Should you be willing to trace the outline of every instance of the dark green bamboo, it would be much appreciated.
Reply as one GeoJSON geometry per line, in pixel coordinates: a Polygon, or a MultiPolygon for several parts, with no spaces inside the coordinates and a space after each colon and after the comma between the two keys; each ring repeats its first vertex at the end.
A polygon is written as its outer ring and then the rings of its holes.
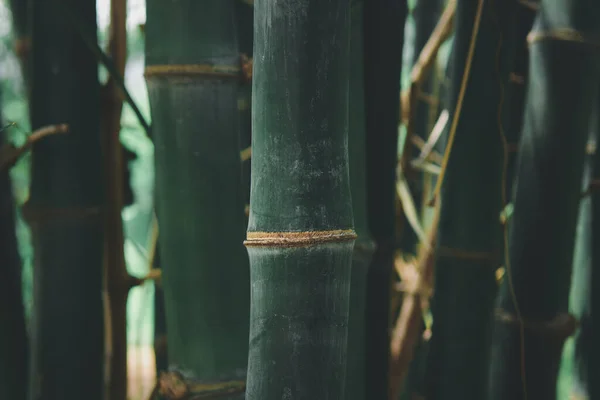
{"type": "Polygon", "coordinates": [[[102,166],[102,151],[99,128],[100,112],[98,72],[95,57],[65,17],[66,8],[77,14],[82,27],[90,37],[96,38],[96,5],[94,0],[34,0],[32,10],[32,63],[30,109],[33,130],[50,124],[67,123],[70,128],[70,134],[52,136],[34,145],[31,170],[31,194],[23,212],[31,227],[34,252],[34,299],[32,341],[31,397],[36,399],[49,400],[101,399],[103,390],[103,346],[102,275],[103,241],[102,213],[104,197],[102,166]]]}
{"type": "Polygon", "coordinates": [[[250,343],[246,400],[304,399],[344,399],[351,260],[355,236],[349,182],[348,149],[348,82],[350,2],[343,0],[285,0],[279,1],[257,0],[254,9],[253,145],[250,215],[246,245],[250,256],[252,289],[250,343]]]}
{"type": "MultiPolygon", "coordinates": [[[[154,308],[154,345],[156,369],[157,373],[168,370],[167,333],[164,297],[164,293],[161,285],[155,283],[154,308]]],[[[163,272],[164,265],[161,264],[159,245],[157,242],[157,247],[155,251],[154,262],[154,268],[161,268],[161,272],[163,272]]]]}
{"type": "Polygon", "coordinates": [[[366,389],[366,377],[367,369],[366,362],[365,341],[366,327],[365,323],[366,311],[366,286],[367,272],[374,250],[374,243],[371,238],[367,225],[366,180],[366,157],[365,144],[366,140],[364,80],[363,31],[363,0],[354,0],[351,4],[351,20],[349,78],[350,82],[348,98],[349,104],[348,147],[349,157],[349,173],[355,231],[358,236],[353,251],[350,293],[350,301],[347,346],[348,350],[346,380],[346,400],[364,400],[369,398],[366,389]]]}
{"type": "MultiPolygon", "coordinates": [[[[495,270],[500,266],[501,246],[501,227],[498,221],[501,209],[502,135],[506,112],[503,94],[507,84],[510,57],[502,57],[502,44],[506,41],[512,26],[509,22],[516,2],[489,2],[484,2],[462,108],[441,194],[441,210],[436,251],[435,294],[432,302],[433,328],[428,357],[426,394],[427,400],[480,400],[485,398],[493,306],[496,290],[495,270]]],[[[453,120],[465,69],[478,8],[481,2],[457,0],[454,46],[451,73],[451,87],[449,109],[453,120]]]]}
{"type": "Polygon", "coordinates": [[[528,74],[529,56],[526,38],[531,29],[535,15],[535,11],[519,2],[515,13],[513,31],[508,40],[505,40],[504,47],[509,47],[514,54],[513,65],[506,90],[506,104],[508,111],[508,115],[506,131],[506,138],[509,146],[507,171],[506,176],[506,198],[510,200],[515,176],[515,171],[518,151],[516,151],[521,134],[525,104],[526,84],[528,80],[528,74]]]}
{"type": "Polygon", "coordinates": [[[600,176],[600,152],[598,148],[600,141],[600,104],[596,103],[596,115],[598,119],[596,127],[596,136],[595,140],[596,148],[593,158],[592,177],[596,182],[592,199],[591,212],[592,210],[592,230],[591,263],[592,267],[590,275],[590,302],[589,317],[586,309],[580,321],[579,352],[576,344],[576,353],[582,362],[580,363],[582,372],[581,376],[586,378],[588,383],[587,392],[590,399],[596,399],[600,398],[600,383],[595,377],[599,376],[600,370],[597,361],[600,357],[600,347],[596,339],[598,330],[593,330],[592,320],[593,321],[594,310],[598,311],[600,303],[600,273],[598,272],[600,268],[600,200],[598,180],[600,176]]]}
{"type": "Polygon", "coordinates": [[[366,336],[366,361],[367,376],[366,389],[370,399],[377,400],[387,399],[388,391],[390,348],[390,296],[395,246],[395,217],[396,179],[400,81],[402,61],[402,49],[404,37],[404,24],[407,12],[406,0],[366,0],[364,7],[364,61],[366,126],[367,132],[366,146],[367,158],[367,209],[368,227],[377,246],[367,275],[366,336]]]}
{"type": "MultiPolygon", "coordinates": [[[[572,353],[567,352],[565,347],[563,354],[562,362],[571,367],[568,371],[570,384],[566,389],[569,395],[575,398],[590,398],[588,389],[591,376],[587,375],[592,367],[593,345],[594,339],[592,327],[592,296],[593,256],[593,223],[599,220],[593,221],[592,206],[592,196],[588,195],[582,198],[579,206],[579,210],[575,241],[569,303],[569,310],[580,321],[580,326],[574,337],[574,348],[572,353]]],[[[582,193],[586,191],[592,181],[595,155],[586,154],[581,189],[582,193]]],[[[598,116],[596,111],[592,121],[591,140],[595,142],[598,126],[598,116]]]]}
{"type": "Polygon", "coordinates": [[[600,79],[600,56],[595,49],[595,39],[600,32],[597,22],[600,15],[600,4],[581,0],[542,0],[531,34],[529,65],[529,79],[523,129],[519,150],[513,212],[509,240],[509,273],[502,286],[497,302],[499,318],[496,323],[493,340],[489,393],[489,400],[556,399],[556,380],[564,339],[574,332],[574,321],[567,313],[572,258],[585,150],[592,109],[596,103],[600,79]],[[575,40],[567,34],[575,30],[592,43],[575,40]],[[523,330],[519,329],[519,316],[525,323],[523,330]],[[543,36],[560,30],[556,37],[543,36]],[[520,367],[524,360],[525,370],[520,367]]]}
{"type": "MultiPolygon", "coordinates": [[[[0,277],[0,332],[0,399],[25,400],[27,392],[27,341],[22,293],[21,268],[21,262],[15,230],[15,207],[11,181],[8,169],[0,170],[0,277]]],[[[0,147],[6,143],[7,132],[0,132],[0,147]]]]}
{"type": "MultiPolygon", "coordinates": [[[[146,75],[153,122],[156,174],[156,208],[160,231],[160,248],[161,262],[164,266],[163,285],[168,336],[168,353],[169,365],[187,374],[185,378],[203,383],[219,384],[219,391],[232,382],[244,383],[247,363],[249,309],[249,276],[247,256],[243,246],[245,222],[243,211],[237,100],[241,74],[235,25],[235,0],[194,1],[188,0],[171,3],[160,0],[150,0],[147,4],[146,47],[146,75]]],[[[207,389],[194,390],[199,396],[207,389]]]]}
{"type": "MultiPolygon", "coordinates": [[[[242,0],[236,0],[236,21],[240,53],[251,59],[253,54],[253,28],[254,10],[253,6],[242,0]]],[[[245,80],[240,86],[238,104],[240,127],[240,150],[247,149],[251,144],[251,108],[252,86],[251,80],[245,80]]],[[[250,180],[251,164],[249,159],[242,162],[242,182],[244,198],[244,205],[249,204],[250,190],[250,180]]]]}

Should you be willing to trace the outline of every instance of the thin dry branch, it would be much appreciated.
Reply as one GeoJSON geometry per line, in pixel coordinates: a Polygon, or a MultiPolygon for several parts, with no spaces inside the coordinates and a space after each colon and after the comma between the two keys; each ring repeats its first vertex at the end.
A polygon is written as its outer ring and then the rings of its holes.
{"type": "Polygon", "coordinates": [[[17,147],[11,144],[6,144],[0,148],[0,171],[4,171],[13,167],[22,155],[30,149],[36,143],[43,139],[43,138],[57,134],[63,134],[68,133],[69,129],[68,124],[60,124],[56,125],[51,125],[40,128],[36,130],[27,137],[26,142],[22,145],[17,147]]]}
{"type": "Polygon", "coordinates": [[[440,202],[436,202],[435,206],[434,217],[426,238],[422,243],[416,262],[412,263],[404,263],[401,259],[396,261],[396,268],[401,275],[405,291],[400,313],[392,334],[391,349],[390,382],[389,399],[397,399],[401,390],[413,356],[415,346],[418,340],[423,310],[427,309],[434,284],[434,251],[437,235],[440,211],[440,202]]]}

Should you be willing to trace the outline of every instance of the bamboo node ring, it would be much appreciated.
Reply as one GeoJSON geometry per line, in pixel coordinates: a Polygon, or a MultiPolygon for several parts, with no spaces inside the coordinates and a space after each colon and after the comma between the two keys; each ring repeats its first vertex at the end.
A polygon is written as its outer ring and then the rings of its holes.
{"type": "Polygon", "coordinates": [[[522,318],[520,320],[513,314],[499,308],[495,312],[495,320],[510,325],[522,325],[525,330],[537,336],[545,336],[563,341],[575,333],[579,324],[576,318],[571,313],[558,313],[550,320],[543,321],[541,320],[526,320],[522,318]]]}
{"type": "Polygon", "coordinates": [[[528,45],[545,40],[549,40],[579,43],[589,45],[596,47],[600,47],[600,42],[595,38],[587,38],[584,33],[575,30],[571,28],[557,28],[545,31],[531,31],[527,36],[527,41],[528,45]]]}
{"type": "Polygon", "coordinates": [[[247,238],[243,244],[248,247],[308,247],[308,246],[334,242],[345,242],[354,240],[358,237],[353,229],[347,230],[335,230],[317,231],[295,232],[247,232],[247,238]]]}
{"type": "Polygon", "coordinates": [[[219,78],[242,79],[242,70],[240,66],[228,65],[194,64],[183,64],[181,65],[150,65],[145,68],[144,75],[146,78],[155,77],[182,77],[201,76],[215,78],[219,78]]]}

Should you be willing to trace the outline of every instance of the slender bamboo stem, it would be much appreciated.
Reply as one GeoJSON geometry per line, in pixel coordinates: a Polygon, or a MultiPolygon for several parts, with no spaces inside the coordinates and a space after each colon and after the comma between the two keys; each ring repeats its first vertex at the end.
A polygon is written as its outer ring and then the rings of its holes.
{"type": "Polygon", "coordinates": [[[350,2],[343,0],[285,0],[277,2],[258,0],[254,3],[253,142],[253,151],[250,214],[246,244],[251,264],[251,321],[246,400],[304,399],[344,399],[351,258],[355,238],[349,182],[348,149],[348,81],[350,2]]]}
{"type": "Polygon", "coordinates": [[[576,319],[566,313],[575,233],[586,144],[592,109],[596,103],[600,81],[600,56],[597,52],[595,39],[600,32],[596,22],[600,16],[600,4],[581,1],[542,0],[532,31],[528,37],[530,57],[524,124],[519,149],[517,175],[513,200],[514,209],[510,222],[510,231],[506,236],[506,275],[497,302],[498,309],[492,349],[492,364],[488,396],[490,400],[556,399],[556,379],[564,340],[576,330],[576,319]],[[568,83],[556,77],[570,76],[568,83]],[[560,63],[567,58],[570,63],[560,63]]]}
{"type": "Polygon", "coordinates": [[[70,135],[54,135],[34,144],[32,150],[31,195],[22,213],[31,226],[34,249],[34,305],[32,327],[32,361],[30,389],[32,398],[48,400],[102,399],[103,338],[102,275],[104,188],[102,177],[102,152],[99,130],[99,88],[97,62],[84,41],[65,16],[66,9],[79,16],[82,31],[96,39],[96,3],[91,0],[71,0],[51,1],[35,0],[32,4],[32,63],[30,108],[33,129],[52,124],[65,123],[69,125],[70,135]]]}
{"type": "MultiPolygon", "coordinates": [[[[0,267],[0,318],[0,399],[25,400],[27,396],[27,375],[28,359],[27,336],[22,295],[21,262],[15,230],[15,207],[11,180],[8,169],[0,168],[0,252],[1,256],[0,267]]],[[[4,144],[5,135],[0,135],[0,144],[4,144]]]]}

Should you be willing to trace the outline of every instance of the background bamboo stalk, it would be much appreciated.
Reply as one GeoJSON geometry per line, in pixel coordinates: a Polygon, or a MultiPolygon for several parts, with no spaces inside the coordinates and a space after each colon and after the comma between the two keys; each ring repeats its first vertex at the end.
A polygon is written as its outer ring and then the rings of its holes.
{"type": "Polygon", "coordinates": [[[407,1],[368,0],[364,6],[364,56],[365,112],[367,135],[366,145],[367,159],[367,209],[368,227],[377,247],[368,271],[367,281],[366,332],[366,356],[367,374],[366,389],[370,399],[377,400],[386,399],[388,395],[390,344],[390,302],[395,244],[395,180],[396,176],[398,132],[397,127],[400,116],[400,81],[402,61],[402,49],[404,38],[404,24],[407,12],[407,1]]]}
{"type": "Polygon", "coordinates": [[[245,225],[241,178],[238,95],[242,75],[237,40],[234,0],[195,1],[191,0],[180,1],[175,4],[156,0],[147,2],[146,49],[146,77],[153,120],[156,175],[156,211],[160,232],[159,249],[163,271],[162,283],[165,303],[169,366],[180,374],[163,374],[158,386],[163,391],[183,380],[194,395],[223,394],[233,388],[237,393],[227,398],[242,398],[247,361],[249,310],[249,273],[246,253],[242,245],[245,225]]]}
{"type": "Polygon", "coordinates": [[[254,3],[254,36],[252,178],[249,224],[246,243],[251,263],[251,321],[246,400],[304,399],[344,399],[351,259],[354,239],[348,168],[348,80],[350,5],[346,0],[285,0],[278,2],[261,0],[254,3]]]}
{"type": "Polygon", "coordinates": [[[596,21],[600,15],[600,5],[581,1],[543,0],[529,37],[529,79],[523,129],[519,149],[517,175],[513,200],[514,210],[511,218],[506,261],[507,272],[497,300],[497,317],[493,340],[490,380],[488,398],[492,400],[556,398],[556,379],[564,340],[575,331],[576,321],[567,311],[572,258],[586,143],[589,131],[591,113],[597,99],[600,80],[600,56],[595,49],[595,39],[600,32],[596,21]],[[569,82],[556,78],[570,76],[569,82]]]}
{"type": "Polygon", "coordinates": [[[498,217],[501,210],[501,173],[502,169],[501,138],[506,114],[503,93],[508,77],[509,58],[505,53],[498,64],[498,55],[505,50],[502,46],[508,35],[514,2],[473,2],[459,0],[457,4],[452,75],[452,90],[450,100],[451,119],[456,130],[451,156],[448,160],[445,179],[441,194],[441,205],[435,265],[435,293],[432,302],[433,326],[427,363],[426,396],[428,400],[445,399],[478,400],[485,398],[492,312],[496,289],[495,273],[500,261],[501,231],[498,217]]]}
{"type": "MultiPolygon", "coordinates": [[[[0,369],[0,398],[6,399],[25,400],[27,396],[28,347],[22,294],[21,267],[21,262],[15,230],[15,207],[12,186],[8,168],[0,168],[0,252],[1,256],[0,265],[0,338],[0,369]]],[[[0,146],[6,143],[7,132],[0,132],[0,146]]]]}
{"type": "Polygon", "coordinates": [[[365,339],[366,328],[365,324],[366,312],[366,285],[367,273],[375,247],[367,226],[366,159],[365,143],[366,139],[364,83],[363,26],[363,16],[364,0],[351,1],[351,13],[349,87],[348,99],[349,103],[348,145],[349,161],[349,174],[353,211],[355,231],[358,236],[354,248],[352,262],[347,348],[348,347],[345,400],[364,400],[369,398],[365,385],[367,369],[365,348],[366,344],[365,339]]]}
{"type": "MultiPolygon", "coordinates": [[[[124,154],[120,139],[123,98],[114,77],[111,75],[101,91],[102,121],[102,131],[105,159],[104,169],[106,182],[106,203],[104,263],[105,283],[108,299],[107,309],[110,320],[106,334],[111,336],[107,340],[108,384],[106,392],[107,400],[125,400],[127,396],[127,301],[130,288],[134,285],[133,279],[127,271],[124,254],[124,246],[123,223],[121,214],[125,203],[124,187],[129,185],[123,179],[129,176],[123,173],[128,167],[124,163],[124,154]]],[[[124,77],[127,54],[127,33],[126,29],[127,5],[126,0],[111,0],[110,8],[109,54],[114,64],[115,71],[120,77],[124,77]]]]}
{"type": "Polygon", "coordinates": [[[22,212],[31,226],[34,249],[34,305],[32,327],[32,363],[30,379],[30,397],[45,400],[72,400],[85,398],[101,400],[103,391],[102,376],[103,352],[102,269],[103,233],[101,218],[104,207],[104,187],[102,177],[102,158],[99,128],[99,88],[97,62],[84,41],[64,17],[67,9],[78,17],[84,32],[91,37],[96,38],[96,3],[91,0],[68,0],[52,1],[34,0],[32,6],[32,63],[30,107],[33,129],[51,124],[68,123],[70,135],[54,135],[33,145],[30,197],[22,212]]]}

